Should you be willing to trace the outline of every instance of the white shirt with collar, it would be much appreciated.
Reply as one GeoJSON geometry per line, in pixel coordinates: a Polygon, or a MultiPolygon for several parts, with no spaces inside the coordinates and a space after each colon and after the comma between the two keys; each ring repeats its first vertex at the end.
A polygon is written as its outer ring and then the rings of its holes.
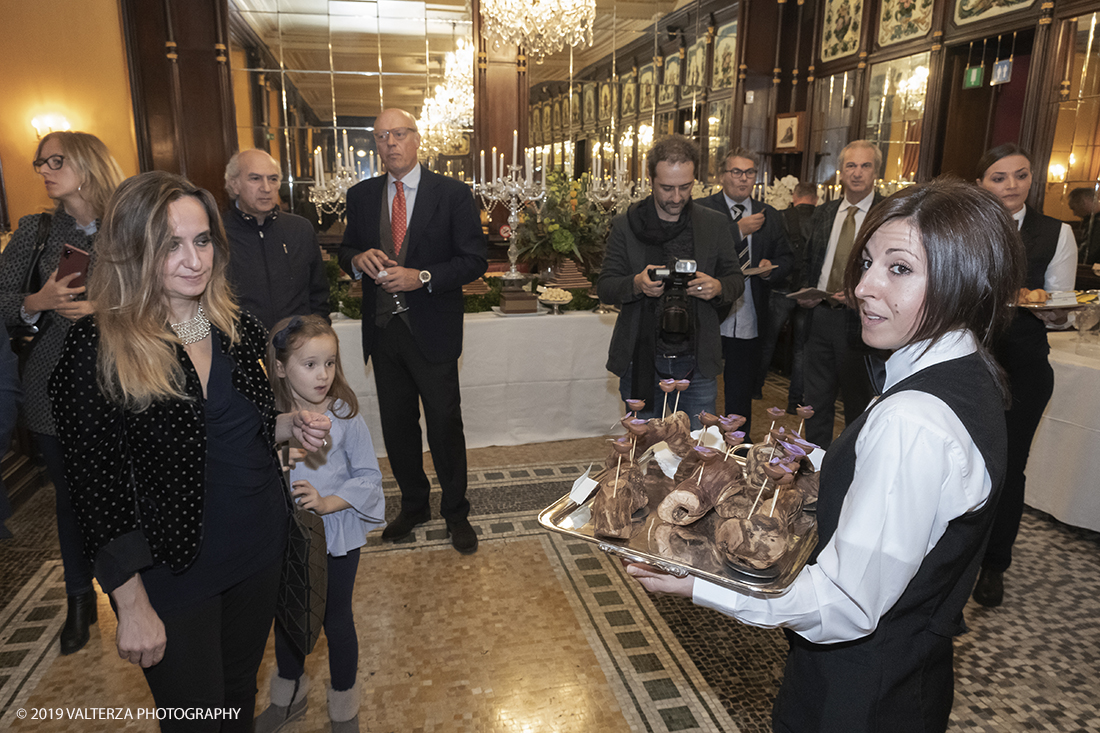
{"type": "Polygon", "coordinates": [[[862,200],[854,204],[850,203],[846,197],[842,201],[835,216],[828,243],[826,254],[816,287],[822,290],[826,290],[831,271],[841,229],[844,221],[848,214],[848,209],[854,205],[857,209],[855,216],[856,236],[859,232],[874,199],[874,191],[873,187],[862,200]]]}
{"type": "MultiPolygon", "coordinates": [[[[993,486],[982,455],[961,421],[941,399],[924,392],[907,390],[888,397],[870,413],[857,439],[854,477],[843,502],[838,527],[813,564],[805,567],[782,597],[752,597],[697,578],[694,583],[693,601],[756,627],[788,627],[813,643],[833,643],[859,639],[873,632],[884,613],[894,606],[952,520],[985,505],[993,486]]],[[[975,353],[978,344],[970,331],[953,331],[925,351],[927,340],[897,350],[886,362],[886,390],[915,373],[936,364],[975,353]]]]}
{"type": "MultiPolygon", "coordinates": [[[[746,276],[744,291],[740,298],[735,302],[729,314],[720,327],[721,336],[729,338],[748,339],[755,338],[759,335],[757,317],[755,310],[752,289],[754,285],[754,278],[746,276]]],[[[723,192],[723,197],[732,217],[735,213],[734,206],[739,205],[744,206],[743,217],[753,215],[751,198],[746,198],[741,201],[735,201],[723,192]]],[[[737,246],[739,255],[745,247],[749,248],[749,262],[752,262],[752,244],[753,234],[741,235],[741,241],[737,246]]]]}
{"type": "MultiPolygon", "coordinates": [[[[406,201],[406,230],[411,220],[421,176],[421,166],[417,163],[401,180],[406,201]]],[[[392,215],[394,199],[396,195],[395,177],[387,172],[387,193],[388,209],[392,215]]]]}

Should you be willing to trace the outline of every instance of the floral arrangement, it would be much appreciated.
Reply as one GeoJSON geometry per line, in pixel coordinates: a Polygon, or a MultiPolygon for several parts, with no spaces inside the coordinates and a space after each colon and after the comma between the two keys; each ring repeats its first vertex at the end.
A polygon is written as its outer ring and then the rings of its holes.
{"type": "Polygon", "coordinates": [[[789,207],[793,198],[793,192],[799,181],[795,176],[788,175],[781,179],[777,179],[773,178],[773,183],[765,187],[764,202],[779,210],[789,207]]]}
{"type": "Polygon", "coordinates": [[[609,223],[608,217],[598,205],[587,196],[591,177],[586,173],[578,180],[569,180],[562,171],[554,170],[547,173],[545,197],[539,206],[529,205],[521,215],[521,220],[514,233],[520,261],[529,263],[538,269],[557,266],[569,258],[575,260],[583,272],[590,273],[601,265],[609,223]]]}

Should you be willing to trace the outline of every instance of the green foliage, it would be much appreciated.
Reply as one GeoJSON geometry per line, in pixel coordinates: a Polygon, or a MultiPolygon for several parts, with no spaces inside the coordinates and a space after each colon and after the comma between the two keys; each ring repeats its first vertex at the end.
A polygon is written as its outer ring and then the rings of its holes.
{"type": "Polygon", "coordinates": [[[587,196],[590,180],[587,173],[578,180],[569,180],[562,171],[548,171],[546,182],[546,196],[538,207],[530,204],[521,214],[521,220],[515,232],[520,261],[530,263],[538,269],[557,266],[567,259],[574,259],[585,273],[600,268],[609,224],[608,215],[587,196]]]}
{"type": "Polygon", "coordinates": [[[324,263],[326,276],[328,280],[330,293],[329,297],[330,307],[335,310],[352,319],[362,319],[362,305],[360,297],[354,297],[350,295],[350,289],[353,281],[349,279],[341,279],[342,271],[337,258],[331,258],[324,263]]]}

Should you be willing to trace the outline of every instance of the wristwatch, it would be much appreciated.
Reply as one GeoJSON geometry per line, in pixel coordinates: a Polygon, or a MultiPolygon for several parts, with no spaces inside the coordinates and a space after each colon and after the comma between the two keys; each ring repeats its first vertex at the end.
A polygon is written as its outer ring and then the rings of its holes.
{"type": "Polygon", "coordinates": [[[420,270],[419,273],[418,278],[421,284],[427,288],[430,293],[431,291],[431,273],[426,270],[420,270]]]}

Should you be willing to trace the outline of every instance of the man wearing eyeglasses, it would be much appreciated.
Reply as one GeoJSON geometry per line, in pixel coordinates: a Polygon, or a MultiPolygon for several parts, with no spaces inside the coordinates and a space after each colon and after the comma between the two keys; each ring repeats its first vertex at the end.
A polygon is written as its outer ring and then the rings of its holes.
{"type": "Polygon", "coordinates": [[[315,228],[306,218],[278,209],[281,170],[271,155],[261,149],[248,149],[233,155],[226,166],[225,185],[231,199],[229,210],[222,215],[231,250],[228,274],[242,308],[257,316],[269,330],[281,319],[295,315],[317,314],[327,319],[329,314],[329,288],[315,228]]]}
{"type": "Polygon", "coordinates": [[[455,549],[464,554],[475,552],[479,541],[468,520],[466,453],[460,403],[458,360],[461,353],[464,304],[461,288],[487,271],[486,242],[471,190],[459,181],[434,173],[417,162],[420,137],[413,117],[401,109],[387,109],[375,121],[374,138],[387,174],[361,182],[347,193],[347,225],[339,255],[342,269],[363,282],[362,335],[364,357],[373,363],[385,447],[403,498],[399,515],[383,530],[383,540],[398,541],[430,518],[428,477],[424,473],[419,404],[423,403],[430,451],[442,491],[441,510],[455,549]]]}
{"type": "Polygon", "coordinates": [[[759,167],[757,154],[737,147],[726,156],[720,180],[723,190],[701,200],[700,204],[726,215],[745,278],[745,292],[734,304],[721,326],[724,366],[723,373],[725,412],[743,415],[747,419],[742,429],[749,436],[752,423],[752,400],[761,359],[763,337],[768,329],[771,283],[783,282],[795,261],[780,215],[773,207],[751,197],[759,167]]]}

